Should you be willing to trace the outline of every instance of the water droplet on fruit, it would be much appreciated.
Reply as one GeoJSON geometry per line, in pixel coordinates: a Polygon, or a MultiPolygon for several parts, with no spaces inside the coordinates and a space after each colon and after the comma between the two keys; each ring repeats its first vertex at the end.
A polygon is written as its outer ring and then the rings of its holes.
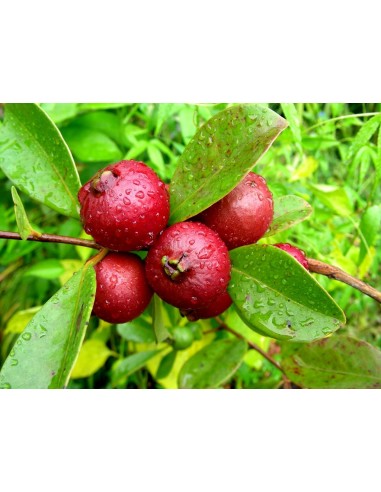
{"type": "Polygon", "coordinates": [[[136,179],[134,180],[133,181],[133,185],[134,183],[137,187],[138,186],[140,185],[140,181],[136,179]]]}
{"type": "Polygon", "coordinates": [[[145,195],[143,191],[138,191],[135,196],[140,199],[143,199],[145,195]]]}

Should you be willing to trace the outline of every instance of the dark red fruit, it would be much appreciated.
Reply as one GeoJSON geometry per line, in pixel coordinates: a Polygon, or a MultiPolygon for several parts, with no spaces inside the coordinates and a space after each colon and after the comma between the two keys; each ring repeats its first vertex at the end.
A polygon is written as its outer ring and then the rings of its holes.
{"type": "Polygon", "coordinates": [[[304,252],[298,248],[289,244],[290,243],[280,243],[272,245],[288,253],[294,257],[305,269],[309,270],[308,266],[308,262],[306,256],[304,252]]]}
{"type": "Polygon", "coordinates": [[[150,302],[153,293],[146,279],[145,272],[144,263],[136,254],[130,253],[109,253],[100,262],[95,265],[96,279],[97,286],[93,313],[101,319],[111,323],[122,323],[130,321],[137,317],[143,312],[150,302]]]}
{"type": "Polygon", "coordinates": [[[217,316],[224,312],[225,310],[229,308],[233,301],[227,291],[225,291],[214,299],[213,299],[209,305],[203,308],[197,309],[182,309],[181,312],[182,315],[187,317],[188,321],[196,321],[199,319],[205,319],[217,316]]]}
{"type": "Polygon", "coordinates": [[[148,281],[153,289],[163,300],[176,307],[183,309],[197,309],[205,307],[217,296],[226,290],[230,277],[231,264],[226,246],[217,234],[205,225],[195,222],[181,222],[173,225],[165,230],[150,249],[146,259],[146,272],[148,281]]]}
{"type": "Polygon", "coordinates": [[[120,161],[101,170],[79,190],[78,196],[81,207],[80,212],[85,231],[93,237],[97,243],[115,251],[128,251],[139,250],[149,247],[167,224],[169,216],[169,198],[165,185],[151,169],[142,162],[131,161],[120,161]]]}
{"type": "Polygon", "coordinates": [[[268,187],[264,178],[250,171],[242,182],[227,195],[219,201],[194,218],[216,231],[226,244],[229,250],[245,245],[256,243],[266,232],[273,218],[273,201],[272,194],[268,187]]]}

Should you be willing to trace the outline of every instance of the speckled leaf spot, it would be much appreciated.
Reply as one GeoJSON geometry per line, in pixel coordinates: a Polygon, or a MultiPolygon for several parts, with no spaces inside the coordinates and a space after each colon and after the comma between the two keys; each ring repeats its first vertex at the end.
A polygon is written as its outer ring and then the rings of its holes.
{"type": "Polygon", "coordinates": [[[0,129],[0,166],[9,179],[23,192],[38,201],[64,215],[77,218],[79,214],[79,206],[77,198],[77,193],[80,186],[79,176],[69,149],[57,128],[47,114],[35,104],[6,104],[4,122],[0,129]]]}
{"type": "Polygon", "coordinates": [[[243,104],[231,107],[217,114],[204,124],[188,144],[180,158],[170,186],[171,212],[170,223],[180,222],[201,212],[222,198],[232,190],[252,168],[259,159],[267,150],[275,139],[287,126],[287,121],[263,105],[243,104]]]}
{"type": "Polygon", "coordinates": [[[284,356],[282,366],[290,380],[303,388],[344,389],[381,389],[381,351],[366,342],[344,335],[338,335],[307,344],[283,344],[282,349],[284,356]]]}
{"type": "Polygon", "coordinates": [[[0,372],[0,389],[13,388],[35,389],[63,388],[67,385],[83,341],[93,305],[96,286],[94,267],[86,265],[76,274],[43,306],[27,325],[16,341],[0,372]]]}
{"type": "Polygon", "coordinates": [[[235,249],[230,252],[232,264],[231,280],[228,289],[238,313],[248,326],[259,333],[276,339],[308,342],[326,337],[341,327],[345,322],[345,315],[331,297],[309,273],[292,256],[280,249],[267,245],[252,245],[235,249]]]}

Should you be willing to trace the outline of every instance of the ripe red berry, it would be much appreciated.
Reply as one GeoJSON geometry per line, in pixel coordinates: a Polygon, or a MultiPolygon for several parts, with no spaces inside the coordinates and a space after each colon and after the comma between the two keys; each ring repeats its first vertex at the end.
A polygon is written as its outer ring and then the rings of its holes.
{"type": "Polygon", "coordinates": [[[217,316],[223,313],[227,309],[229,308],[232,303],[232,299],[226,290],[216,298],[211,301],[209,305],[203,308],[197,309],[182,309],[181,312],[182,315],[187,317],[188,321],[196,321],[199,319],[205,319],[217,316]]]}
{"type": "Polygon", "coordinates": [[[195,218],[217,232],[226,244],[229,250],[245,245],[256,243],[266,232],[273,218],[273,201],[272,194],[268,187],[264,178],[250,171],[245,178],[227,195],[197,216],[195,218]]]}
{"type": "Polygon", "coordinates": [[[153,170],[141,162],[130,160],[110,165],[100,171],[80,189],[78,196],[81,207],[80,215],[86,232],[92,236],[98,244],[115,251],[128,251],[139,250],[149,247],[167,224],[169,216],[169,197],[164,184],[158,177],[153,170]]]}
{"type": "Polygon", "coordinates": [[[176,307],[187,309],[192,308],[196,309],[205,307],[213,299],[226,290],[230,277],[231,264],[226,246],[216,233],[203,224],[195,222],[181,222],[173,225],[165,230],[150,249],[146,259],[146,272],[148,281],[153,289],[163,300],[176,307]]]}
{"type": "Polygon", "coordinates": [[[274,246],[278,248],[283,250],[293,256],[305,269],[309,270],[308,263],[306,256],[304,252],[298,248],[289,244],[290,243],[278,243],[273,245],[274,246]]]}
{"type": "Polygon", "coordinates": [[[100,262],[95,265],[96,279],[97,286],[93,313],[101,319],[111,323],[123,323],[132,320],[140,315],[148,305],[151,299],[153,293],[146,279],[145,272],[144,263],[136,254],[130,253],[109,253],[100,262]]]}

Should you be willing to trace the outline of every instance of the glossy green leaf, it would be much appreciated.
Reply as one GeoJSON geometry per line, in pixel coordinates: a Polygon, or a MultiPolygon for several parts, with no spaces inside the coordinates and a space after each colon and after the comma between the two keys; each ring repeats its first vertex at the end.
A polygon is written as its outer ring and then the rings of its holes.
{"type": "Polygon", "coordinates": [[[239,314],[248,326],[262,334],[278,339],[301,341],[310,341],[324,337],[336,331],[345,321],[344,314],[331,297],[309,273],[289,254],[275,247],[267,245],[249,245],[230,251],[230,257],[232,262],[231,279],[228,290],[239,314]]]}
{"type": "Polygon", "coordinates": [[[117,355],[107,347],[105,343],[99,340],[93,339],[89,339],[84,342],[82,346],[77,360],[71,374],[71,379],[89,377],[100,369],[105,363],[108,358],[113,355],[117,355]]]}
{"type": "Polygon", "coordinates": [[[86,265],[67,282],[38,312],[28,324],[14,345],[0,372],[0,388],[22,388],[31,389],[62,388],[66,387],[73,367],[76,361],[84,336],[93,305],[96,286],[94,267],[86,265]]]}
{"type": "Polygon", "coordinates": [[[73,125],[62,129],[62,134],[73,153],[76,158],[81,161],[86,162],[119,161],[122,157],[122,152],[114,141],[102,132],[88,128],[73,125]]]}
{"type": "Polygon", "coordinates": [[[31,197],[64,215],[78,218],[79,206],[77,196],[80,185],[79,176],[72,157],[68,148],[57,128],[44,111],[34,104],[6,104],[4,124],[0,128],[0,166],[9,179],[23,192],[31,197]]]}
{"type": "Polygon", "coordinates": [[[308,218],[311,214],[313,209],[310,204],[298,196],[291,195],[287,195],[274,199],[274,216],[269,228],[264,237],[270,236],[294,226],[295,225],[308,218]]]}
{"type": "Polygon", "coordinates": [[[301,141],[302,141],[301,134],[300,124],[298,115],[297,110],[294,103],[281,103],[282,110],[289,125],[289,128],[294,138],[295,144],[298,151],[302,154],[302,150],[301,141]]]}
{"type": "Polygon", "coordinates": [[[155,342],[156,339],[152,324],[147,322],[141,316],[132,321],[117,325],[117,331],[120,336],[126,340],[138,343],[150,343],[155,342]]]}
{"type": "Polygon", "coordinates": [[[160,343],[171,337],[171,336],[165,325],[164,321],[163,308],[162,300],[155,294],[153,296],[153,327],[157,343],[160,343]]]}
{"type": "Polygon", "coordinates": [[[162,351],[160,350],[151,350],[147,351],[136,353],[118,361],[117,360],[113,366],[111,375],[112,381],[113,386],[117,385],[122,379],[127,377],[145,366],[148,361],[156,355],[162,351]]]}
{"type": "Polygon", "coordinates": [[[199,351],[186,362],[180,371],[178,378],[178,387],[184,389],[201,389],[216,388],[220,386],[230,378],[236,371],[239,367],[247,351],[247,344],[244,340],[236,338],[215,341],[205,347],[199,351]]]}
{"type": "Polygon", "coordinates": [[[370,344],[345,335],[334,336],[308,344],[289,344],[281,350],[285,356],[282,362],[282,366],[290,380],[301,387],[308,388],[362,389],[381,388],[381,352],[370,344]]]}
{"type": "Polygon", "coordinates": [[[173,350],[164,356],[160,362],[160,364],[156,373],[156,379],[162,379],[167,377],[170,373],[173,367],[178,353],[176,350],[173,350]]]}
{"type": "Polygon", "coordinates": [[[17,192],[16,188],[12,185],[11,190],[12,198],[14,203],[14,207],[16,220],[20,236],[25,241],[29,235],[38,236],[42,235],[40,233],[34,230],[30,224],[27,216],[22,202],[17,192]]]}
{"type": "Polygon", "coordinates": [[[287,125],[286,121],[265,106],[249,104],[247,105],[237,105],[220,112],[203,125],[197,132],[193,139],[189,142],[180,158],[170,186],[171,194],[171,223],[179,222],[195,215],[219,200],[233,189],[251,169],[262,155],[266,152],[274,140],[287,125]]]}
{"type": "Polygon", "coordinates": [[[351,201],[345,189],[337,186],[321,184],[317,184],[308,186],[313,190],[314,195],[326,206],[337,214],[342,216],[346,216],[350,215],[353,211],[353,206],[351,201]]]}
{"type": "Polygon", "coordinates": [[[120,145],[125,145],[124,128],[121,119],[116,114],[106,111],[94,111],[79,116],[70,124],[70,128],[82,127],[98,131],[106,135],[120,145]]]}
{"type": "Polygon", "coordinates": [[[59,277],[65,272],[64,267],[60,260],[54,259],[46,259],[48,260],[43,260],[32,265],[25,270],[24,276],[33,276],[41,278],[50,279],[54,279],[59,277]]]}
{"type": "Polygon", "coordinates": [[[359,263],[361,263],[365,257],[369,247],[373,245],[380,229],[381,215],[381,205],[375,205],[368,208],[364,213],[361,218],[360,225],[360,229],[361,233],[360,238],[361,239],[360,248],[359,263]]]}

